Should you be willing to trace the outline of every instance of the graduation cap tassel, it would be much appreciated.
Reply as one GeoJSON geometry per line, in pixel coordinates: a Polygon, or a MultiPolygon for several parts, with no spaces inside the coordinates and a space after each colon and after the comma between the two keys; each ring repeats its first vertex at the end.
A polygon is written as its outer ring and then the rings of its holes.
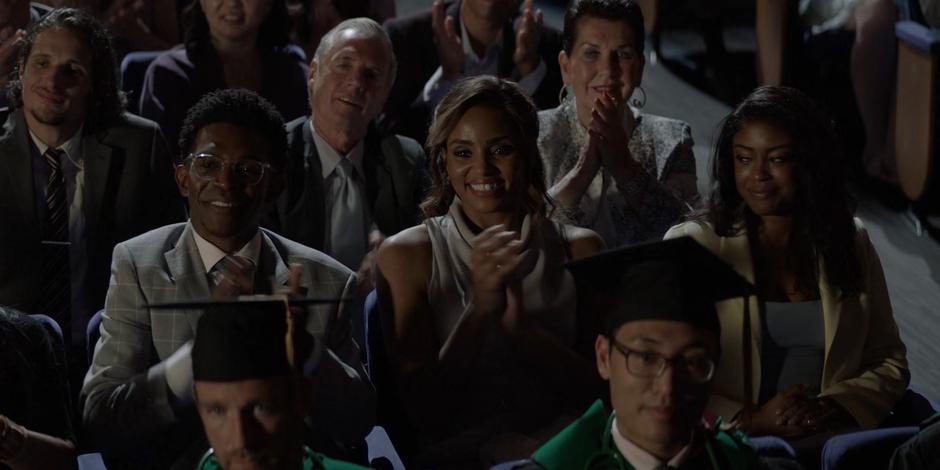
{"type": "Polygon", "coordinates": [[[283,301],[286,317],[285,350],[286,348],[287,361],[291,371],[296,371],[296,360],[294,339],[295,329],[295,319],[290,310],[290,305],[288,297],[284,295],[283,301]]]}

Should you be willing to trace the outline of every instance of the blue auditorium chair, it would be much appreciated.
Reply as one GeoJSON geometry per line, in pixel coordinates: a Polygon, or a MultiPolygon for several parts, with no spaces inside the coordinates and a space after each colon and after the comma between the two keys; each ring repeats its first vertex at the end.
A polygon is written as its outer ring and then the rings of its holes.
{"type": "Polygon", "coordinates": [[[838,435],[828,440],[822,450],[822,470],[843,470],[861,468],[886,468],[895,449],[919,431],[918,424],[936,413],[938,405],[911,389],[908,389],[881,428],[838,435]]]}
{"type": "Polygon", "coordinates": [[[148,67],[163,51],[138,51],[127,54],[122,61],[120,68],[121,88],[127,95],[127,111],[135,114],[139,114],[139,103],[145,75],[148,67]]]}
{"type": "Polygon", "coordinates": [[[88,364],[91,364],[95,348],[99,338],[100,338],[100,326],[104,310],[102,309],[93,315],[86,328],[86,348],[88,364]]]}

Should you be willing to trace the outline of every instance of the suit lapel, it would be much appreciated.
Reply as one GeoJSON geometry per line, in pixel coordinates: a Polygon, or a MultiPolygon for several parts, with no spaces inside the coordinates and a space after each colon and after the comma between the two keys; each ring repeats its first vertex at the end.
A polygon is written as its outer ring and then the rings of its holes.
{"type": "Polygon", "coordinates": [[[36,206],[32,162],[33,157],[32,146],[24,116],[22,110],[18,110],[10,115],[7,126],[12,126],[12,133],[7,135],[0,149],[0,156],[2,156],[2,163],[5,168],[4,173],[10,177],[3,183],[5,188],[2,192],[10,192],[26,226],[19,228],[37,234],[34,238],[38,238],[40,223],[36,206]]]}
{"type": "Polygon", "coordinates": [[[823,312],[825,339],[823,370],[821,383],[822,387],[826,387],[835,371],[833,367],[838,367],[838,364],[833,364],[829,359],[832,352],[832,345],[839,328],[842,306],[840,299],[841,293],[837,288],[830,288],[821,262],[820,261],[819,273],[820,273],[818,286],[823,312]]]}
{"type": "MultiPolygon", "coordinates": [[[[312,119],[304,122],[302,132],[304,143],[304,150],[305,172],[307,179],[306,189],[301,197],[312,201],[311,213],[307,215],[311,218],[309,226],[312,230],[310,236],[313,248],[320,250],[324,248],[325,206],[325,190],[321,164],[312,132],[312,119]]],[[[298,204],[303,205],[300,201],[298,204]]]]}
{"type": "Polygon", "coordinates": [[[387,163],[385,154],[381,146],[380,138],[376,132],[372,132],[366,137],[365,152],[363,163],[366,180],[366,186],[369,198],[369,207],[373,221],[381,230],[386,231],[391,227],[399,227],[398,215],[399,199],[397,195],[393,177],[387,163]]]}
{"type": "MultiPolygon", "coordinates": [[[[113,210],[104,210],[106,206],[115,207],[117,187],[123,167],[123,157],[112,157],[113,149],[105,141],[107,130],[102,134],[89,134],[82,137],[82,149],[85,168],[85,189],[83,205],[83,209],[87,222],[87,227],[96,228],[89,231],[89,235],[107,233],[113,226],[113,220],[102,220],[102,215],[107,214],[108,219],[114,217],[113,210]]],[[[95,240],[90,239],[89,244],[93,247],[95,240]]]]}
{"type": "MultiPolygon", "coordinates": [[[[172,249],[164,254],[170,274],[170,281],[176,288],[172,298],[164,299],[168,301],[176,301],[206,299],[210,297],[210,293],[205,270],[193,237],[191,224],[187,223],[179,238],[172,249]]],[[[194,332],[199,315],[194,315],[191,311],[175,311],[186,318],[194,332]]]]}
{"type": "Polygon", "coordinates": [[[256,292],[269,294],[278,289],[287,287],[288,285],[290,271],[284,259],[286,255],[282,251],[278,245],[267,231],[261,230],[262,240],[260,259],[255,282],[256,292]]]}
{"type": "MultiPolygon", "coordinates": [[[[726,320],[734,331],[744,331],[744,319],[743,311],[749,310],[751,329],[750,341],[751,347],[751,358],[754,372],[751,376],[752,392],[751,402],[757,402],[761,380],[760,355],[762,336],[759,304],[760,299],[754,296],[748,299],[732,299],[724,302],[734,302],[741,306],[732,310],[734,312],[733,317],[726,320]],[[745,309],[744,302],[748,302],[749,309],[745,309]]],[[[731,237],[720,237],[719,257],[729,263],[733,268],[737,272],[749,282],[755,284],[754,266],[749,242],[746,235],[731,237]]],[[[746,376],[742,374],[740,384],[743,385],[746,376]]],[[[743,350],[741,352],[743,361],[743,350]]]]}

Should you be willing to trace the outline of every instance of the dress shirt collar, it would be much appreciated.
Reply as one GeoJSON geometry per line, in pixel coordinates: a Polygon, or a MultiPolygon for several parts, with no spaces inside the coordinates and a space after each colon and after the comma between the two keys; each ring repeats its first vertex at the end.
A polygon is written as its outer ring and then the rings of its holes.
{"type": "MultiPolygon", "coordinates": [[[[659,459],[622,436],[617,426],[617,421],[615,417],[611,423],[611,435],[616,447],[623,457],[637,470],[653,470],[663,464],[659,459]]],[[[678,469],[685,461],[690,453],[691,445],[691,439],[689,444],[684,447],[671,459],[665,464],[678,469]]]]}
{"type": "Polygon", "coordinates": [[[472,59],[476,63],[483,63],[489,58],[497,58],[502,50],[503,44],[503,33],[498,34],[496,43],[488,47],[483,57],[477,56],[471,45],[469,34],[462,20],[460,22],[461,42],[465,56],[472,59]]]}
{"type": "Polygon", "coordinates": [[[309,123],[322,168],[322,176],[324,179],[331,175],[336,167],[343,158],[349,159],[352,163],[361,178],[364,174],[362,164],[364,156],[364,140],[360,140],[351,150],[346,156],[342,155],[325,141],[316,130],[311,116],[309,123]]]}
{"type": "MultiPolygon", "coordinates": [[[[83,169],[83,162],[81,149],[83,124],[72,137],[57,148],[63,151],[70,162],[78,169],[83,169]]],[[[29,135],[39,151],[40,156],[44,155],[49,147],[36,136],[31,129],[29,135]]]]}
{"type": "MultiPolygon", "coordinates": [[[[208,274],[217,263],[228,254],[201,236],[195,229],[190,220],[190,224],[195,243],[201,259],[203,261],[205,272],[208,274]]],[[[241,256],[250,259],[257,267],[259,263],[262,242],[260,228],[255,236],[239,250],[232,254],[237,256],[241,256]]]]}

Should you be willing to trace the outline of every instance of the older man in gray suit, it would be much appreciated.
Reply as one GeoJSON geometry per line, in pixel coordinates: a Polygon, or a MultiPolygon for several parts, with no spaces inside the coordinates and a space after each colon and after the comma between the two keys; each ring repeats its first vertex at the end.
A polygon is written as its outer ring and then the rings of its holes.
{"type": "MultiPolygon", "coordinates": [[[[219,298],[273,292],[287,286],[291,266],[299,266],[300,284],[310,296],[333,298],[353,296],[357,280],[350,270],[323,254],[258,227],[263,209],[279,192],[287,145],[283,122],[273,106],[255,93],[244,90],[222,90],[207,95],[189,111],[181,133],[180,147],[189,153],[176,170],[179,191],[189,200],[190,222],[162,227],[118,245],[114,251],[111,282],[98,344],[81,395],[87,436],[117,468],[192,468],[206,447],[192,403],[191,343],[200,312],[192,310],[159,311],[147,308],[147,304],[212,297],[219,298]]],[[[365,376],[358,347],[350,336],[350,304],[312,306],[306,326],[317,340],[313,358],[305,367],[318,392],[310,415],[314,434],[345,444],[360,443],[374,422],[374,392],[365,376]]]]}

